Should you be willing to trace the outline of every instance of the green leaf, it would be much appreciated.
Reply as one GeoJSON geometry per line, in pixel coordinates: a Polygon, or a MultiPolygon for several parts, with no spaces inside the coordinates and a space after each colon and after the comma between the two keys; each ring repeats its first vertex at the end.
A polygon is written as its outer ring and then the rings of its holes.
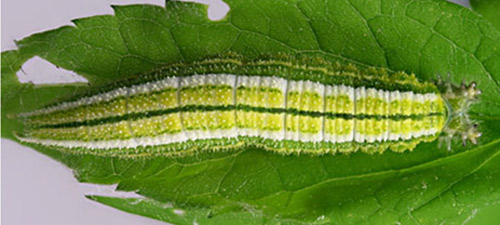
{"type": "Polygon", "coordinates": [[[245,211],[229,212],[221,216],[208,217],[211,211],[203,208],[197,208],[186,211],[172,206],[171,204],[158,202],[153,200],[129,198],[120,198],[100,196],[87,196],[89,199],[129,212],[164,221],[168,221],[175,224],[193,224],[193,222],[200,224],[256,224],[285,222],[294,223],[298,221],[290,220],[267,220],[257,215],[245,211]]]}
{"type": "Polygon", "coordinates": [[[471,0],[470,2],[473,9],[481,14],[481,15],[495,26],[497,30],[500,30],[500,16],[499,18],[500,10],[500,1],[494,0],[471,0]]]}
{"type": "Polygon", "coordinates": [[[144,201],[94,196],[93,200],[130,212],[177,224],[206,224],[317,223],[340,224],[381,223],[426,224],[475,222],[474,215],[483,215],[483,221],[499,216],[494,212],[500,204],[500,115],[500,34],[492,25],[470,10],[442,1],[418,0],[365,1],[361,0],[309,1],[228,0],[231,10],[224,20],[214,21],[207,20],[206,7],[198,4],[167,1],[165,8],[148,5],[114,6],[115,14],[74,20],[75,26],[68,26],[33,35],[18,42],[19,50],[2,53],[2,137],[14,139],[13,134],[22,130],[22,123],[11,115],[39,107],[56,99],[88,88],[81,85],[36,85],[19,83],[14,75],[25,61],[34,56],[39,56],[60,67],[77,72],[89,80],[91,86],[104,85],[178,61],[193,61],[230,51],[248,58],[256,58],[263,54],[278,53],[319,56],[332,60],[351,62],[361,67],[372,66],[415,73],[420,80],[429,80],[448,73],[453,83],[476,81],[483,92],[480,102],[473,107],[471,115],[479,124],[483,134],[478,145],[463,147],[456,143],[451,152],[432,143],[421,144],[412,152],[371,155],[359,152],[347,155],[302,156],[285,156],[256,149],[247,149],[236,152],[201,153],[184,158],[167,158],[163,157],[136,159],[75,154],[37,146],[37,150],[65,164],[74,170],[79,181],[101,184],[118,184],[118,190],[133,191],[148,198],[144,201]],[[181,216],[164,206],[168,203],[184,212],[181,216]]]}

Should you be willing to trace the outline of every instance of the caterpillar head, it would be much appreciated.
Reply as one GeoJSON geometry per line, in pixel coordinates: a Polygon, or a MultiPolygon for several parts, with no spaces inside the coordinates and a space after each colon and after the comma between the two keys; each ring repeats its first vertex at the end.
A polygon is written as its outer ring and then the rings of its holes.
{"type": "Polygon", "coordinates": [[[469,118],[468,112],[472,104],[476,103],[479,99],[481,92],[477,87],[476,82],[471,82],[468,86],[464,81],[459,85],[455,85],[449,82],[444,82],[440,77],[436,83],[442,94],[442,96],[446,103],[448,116],[447,122],[443,130],[444,135],[440,139],[440,145],[443,141],[446,143],[448,150],[451,150],[451,140],[455,137],[460,137],[463,146],[465,146],[469,140],[473,144],[477,144],[478,140],[482,133],[478,129],[478,124],[473,121],[469,118]]]}

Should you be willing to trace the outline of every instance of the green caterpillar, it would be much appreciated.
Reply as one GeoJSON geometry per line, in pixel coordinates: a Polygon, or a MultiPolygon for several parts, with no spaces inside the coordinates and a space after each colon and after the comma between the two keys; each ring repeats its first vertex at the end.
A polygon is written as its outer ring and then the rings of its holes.
{"type": "Polygon", "coordinates": [[[466,116],[466,110],[480,92],[475,88],[475,84],[458,86],[440,83],[420,82],[414,76],[401,72],[396,73],[374,68],[361,69],[349,64],[333,63],[317,58],[272,57],[258,60],[246,60],[236,56],[209,59],[191,63],[179,63],[149,73],[133,81],[57,103],[38,110],[17,115],[25,120],[25,131],[17,136],[21,141],[81,153],[125,156],[178,155],[207,150],[215,151],[237,149],[252,146],[287,154],[300,153],[321,154],[362,150],[369,153],[382,152],[388,149],[399,152],[412,149],[421,142],[432,142],[444,131],[450,136],[460,135],[464,143],[468,139],[475,143],[480,134],[466,116]]]}

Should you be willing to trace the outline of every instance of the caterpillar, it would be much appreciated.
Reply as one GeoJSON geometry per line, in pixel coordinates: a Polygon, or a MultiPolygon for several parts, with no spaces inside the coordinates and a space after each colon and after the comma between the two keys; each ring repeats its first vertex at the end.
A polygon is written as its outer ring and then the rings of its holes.
{"type": "Polygon", "coordinates": [[[362,151],[369,153],[382,152],[388,149],[398,152],[414,149],[420,142],[432,142],[444,132],[446,137],[460,136],[464,144],[468,140],[474,143],[480,135],[476,126],[466,117],[466,111],[480,93],[475,84],[458,86],[443,82],[421,82],[412,74],[393,72],[378,68],[359,68],[351,64],[332,62],[319,58],[283,56],[249,60],[236,55],[222,57],[216,57],[189,63],[176,63],[127,81],[49,105],[40,109],[16,115],[24,120],[24,130],[17,135],[20,141],[80,153],[134,157],[157,155],[182,155],[200,151],[226,151],[243,148],[254,147],[285,154],[306,154],[344,153],[362,151]]]}

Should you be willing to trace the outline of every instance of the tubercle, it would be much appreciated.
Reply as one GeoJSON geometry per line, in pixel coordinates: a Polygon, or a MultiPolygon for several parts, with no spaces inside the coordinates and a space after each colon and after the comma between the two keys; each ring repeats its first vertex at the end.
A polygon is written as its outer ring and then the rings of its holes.
{"type": "Polygon", "coordinates": [[[482,134],[478,128],[478,124],[469,117],[469,111],[472,105],[479,101],[479,95],[481,94],[481,90],[477,89],[477,83],[473,81],[467,85],[463,80],[459,86],[448,81],[444,81],[440,76],[435,83],[441,94],[447,109],[447,120],[443,129],[442,134],[439,139],[439,145],[446,144],[447,149],[451,150],[452,141],[455,137],[459,137],[463,146],[466,146],[469,140],[472,144],[478,144],[478,139],[482,134]]]}

